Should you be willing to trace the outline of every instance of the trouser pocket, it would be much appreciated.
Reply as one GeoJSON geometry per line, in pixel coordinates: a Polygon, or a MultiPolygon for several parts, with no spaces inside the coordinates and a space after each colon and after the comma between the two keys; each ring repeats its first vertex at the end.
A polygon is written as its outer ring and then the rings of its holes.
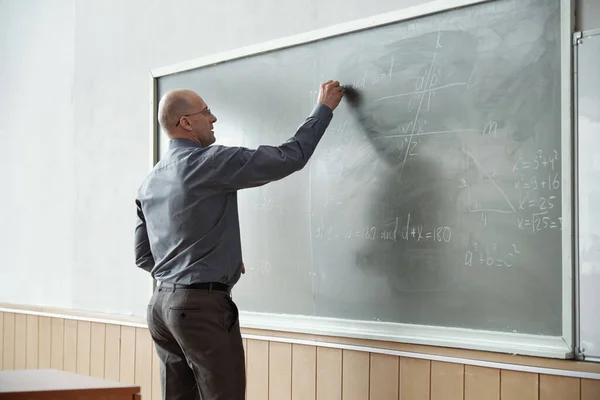
{"type": "Polygon", "coordinates": [[[233,300],[228,296],[226,298],[228,303],[229,303],[231,310],[231,311],[228,315],[225,322],[226,329],[227,329],[229,333],[239,322],[239,311],[237,306],[233,300]]]}

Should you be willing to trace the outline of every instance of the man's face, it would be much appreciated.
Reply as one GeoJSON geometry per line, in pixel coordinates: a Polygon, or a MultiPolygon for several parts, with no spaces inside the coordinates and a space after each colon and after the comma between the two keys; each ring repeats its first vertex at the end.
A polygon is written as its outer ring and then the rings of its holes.
{"type": "Polygon", "coordinates": [[[200,141],[203,146],[209,146],[215,142],[214,129],[213,125],[217,120],[201,97],[195,96],[192,101],[193,107],[193,113],[189,115],[188,119],[192,131],[192,135],[200,141]]]}

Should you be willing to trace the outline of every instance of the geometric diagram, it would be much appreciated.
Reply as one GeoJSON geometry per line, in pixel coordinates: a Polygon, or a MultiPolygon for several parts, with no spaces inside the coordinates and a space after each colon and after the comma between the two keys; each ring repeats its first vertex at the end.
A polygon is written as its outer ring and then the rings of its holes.
{"type": "MultiPolygon", "coordinates": [[[[413,140],[420,136],[471,132],[474,131],[482,133],[481,129],[461,129],[445,131],[429,132],[423,129],[428,122],[422,115],[430,111],[432,96],[437,91],[451,87],[467,85],[467,82],[459,82],[443,84],[435,72],[436,60],[438,50],[442,48],[442,34],[438,33],[436,48],[426,74],[420,78],[414,92],[398,94],[377,99],[376,102],[389,100],[395,98],[407,96],[412,96],[409,106],[409,111],[416,111],[414,118],[411,123],[404,127],[399,135],[385,135],[377,139],[405,138],[408,144],[403,150],[398,160],[402,159],[398,178],[400,179],[406,163],[413,148],[413,140]]],[[[496,203],[500,195],[501,204],[483,208],[478,205],[471,207],[471,189],[465,180],[462,180],[460,187],[466,187],[469,193],[469,211],[477,212],[516,213],[516,209],[499,185],[495,182],[494,178],[468,150],[465,150],[469,157],[469,163],[475,165],[487,179],[489,183],[489,189],[486,184],[486,194],[482,198],[493,198],[492,202],[496,203]],[[491,195],[490,191],[495,194],[491,195]]],[[[483,131],[483,135],[495,135],[498,125],[494,122],[488,122],[483,131]]],[[[478,191],[482,185],[477,185],[478,191]]]]}
{"type": "Polygon", "coordinates": [[[488,173],[477,159],[473,155],[469,150],[465,150],[469,158],[468,162],[470,165],[466,168],[469,172],[471,163],[485,176],[486,180],[490,184],[486,185],[481,188],[482,185],[478,185],[484,192],[486,198],[490,198],[491,193],[495,194],[494,199],[495,201],[500,195],[502,199],[501,205],[494,205],[494,207],[481,207],[477,204],[473,208],[471,201],[471,188],[463,179],[460,187],[466,187],[468,191],[468,199],[469,211],[474,212],[486,212],[509,213],[516,213],[516,209],[505,193],[496,182],[492,174],[488,173]]]}

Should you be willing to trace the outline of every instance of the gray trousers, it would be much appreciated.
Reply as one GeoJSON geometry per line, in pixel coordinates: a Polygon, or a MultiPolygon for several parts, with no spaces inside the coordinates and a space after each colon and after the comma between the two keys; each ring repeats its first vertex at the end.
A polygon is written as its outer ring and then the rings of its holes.
{"type": "Polygon", "coordinates": [[[160,362],[160,372],[162,392],[162,399],[167,400],[244,400],[246,381],[244,350],[240,331],[238,309],[228,293],[213,290],[157,288],[148,305],[147,318],[150,333],[155,345],[160,362]]]}

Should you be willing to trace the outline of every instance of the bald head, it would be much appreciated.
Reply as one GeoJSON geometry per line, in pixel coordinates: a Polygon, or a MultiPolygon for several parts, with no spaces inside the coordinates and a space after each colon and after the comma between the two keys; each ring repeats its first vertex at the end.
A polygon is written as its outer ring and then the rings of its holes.
{"type": "Polygon", "coordinates": [[[173,90],[164,94],[159,103],[158,108],[158,119],[161,126],[170,134],[181,117],[187,114],[198,111],[194,109],[194,105],[197,108],[203,104],[202,99],[194,92],[190,90],[173,90]]]}
{"type": "Polygon", "coordinates": [[[212,144],[215,140],[213,129],[213,125],[217,120],[201,97],[193,91],[189,90],[173,90],[164,94],[159,103],[158,108],[158,119],[160,124],[170,138],[185,138],[193,140],[205,146],[212,144]]]}

